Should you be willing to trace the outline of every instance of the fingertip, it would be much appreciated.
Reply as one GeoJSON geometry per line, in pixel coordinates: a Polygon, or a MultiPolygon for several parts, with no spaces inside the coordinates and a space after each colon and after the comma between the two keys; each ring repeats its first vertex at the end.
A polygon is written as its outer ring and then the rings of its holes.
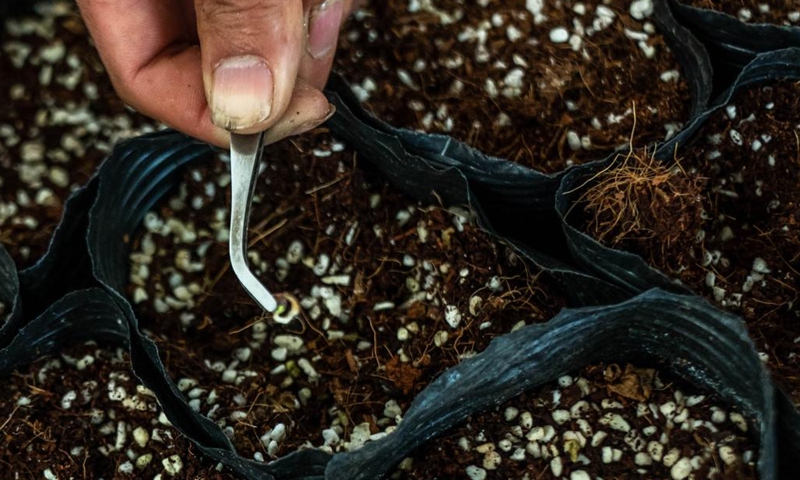
{"type": "Polygon", "coordinates": [[[227,150],[230,146],[230,132],[215,125],[210,121],[210,117],[207,111],[204,115],[198,116],[196,120],[187,117],[171,118],[164,118],[160,120],[168,126],[200,141],[227,150]]]}
{"type": "Polygon", "coordinates": [[[230,148],[230,132],[226,130],[220,128],[212,124],[212,128],[209,133],[205,138],[200,139],[210,144],[215,146],[226,150],[230,148]]]}
{"type": "Polygon", "coordinates": [[[344,18],[345,10],[344,0],[326,0],[311,9],[309,15],[306,46],[308,52],[313,59],[322,59],[332,55],[337,43],[339,31],[344,18]]]}
{"type": "Polygon", "coordinates": [[[287,137],[304,133],[318,126],[328,120],[335,112],[335,106],[330,104],[322,92],[317,89],[304,85],[297,89],[284,116],[266,131],[264,139],[265,144],[274,143],[287,137]]]}
{"type": "Polygon", "coordinates": [[[230,132],[214,124],[211,120],[211,116],[207,105],[198,105],[198,113],[193,121],[189,117],[183,125],[176,125],[175,128],[197,139],[217,147],[228,150],[230,146],[230,132]]]}

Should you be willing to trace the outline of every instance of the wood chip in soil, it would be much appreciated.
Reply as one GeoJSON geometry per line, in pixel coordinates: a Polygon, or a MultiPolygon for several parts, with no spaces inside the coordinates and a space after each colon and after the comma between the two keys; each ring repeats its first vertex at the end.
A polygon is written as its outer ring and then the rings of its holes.
{"type": "Polygon", "coordinates": [[[354,91],[378,117],[396,126],[451,135],[479,150],[548,172],[559,171],[572,164],[604,158],[618,146],[627,144],[632,133],[637,144],[661,141],[676,132],[689,116],[688,80],[650,17],[652,10],[633,8],[642,2],[621,1],[544,2],[540,10],[521,0],[409,2],[402,0],[375,2],[357,13],[342,35],[335,68],[350,82],[354,91]]]}

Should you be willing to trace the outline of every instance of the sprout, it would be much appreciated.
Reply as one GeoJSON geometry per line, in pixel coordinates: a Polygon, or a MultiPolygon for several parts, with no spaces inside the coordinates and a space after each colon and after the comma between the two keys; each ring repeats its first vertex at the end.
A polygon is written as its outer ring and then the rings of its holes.
{"type": "Polygon", "coordinates": [[[287,293],[276,294],[277,306],[272,319],[281,324],[288,324],[300,314],[301,308],[298,300],[294,295],[287,293]]]}

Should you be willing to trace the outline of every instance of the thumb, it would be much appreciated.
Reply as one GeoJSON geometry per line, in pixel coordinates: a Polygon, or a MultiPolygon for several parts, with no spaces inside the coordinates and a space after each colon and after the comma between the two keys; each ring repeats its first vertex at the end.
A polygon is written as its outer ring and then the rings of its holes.
{"type": "Polygon", "coordinates": [[[240,133],[252,133],[265,130],[282,117],[290,101],[298,72],[305,36],[302,0],[195,0],[198,36],[201,49],[201,57],[204,85],[213,123],[222,128],[240,133]]]}

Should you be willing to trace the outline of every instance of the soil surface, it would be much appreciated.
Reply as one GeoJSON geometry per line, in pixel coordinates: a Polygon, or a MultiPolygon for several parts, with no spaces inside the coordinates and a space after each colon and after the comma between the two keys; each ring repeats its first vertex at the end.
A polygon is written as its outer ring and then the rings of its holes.
{"type": "Polygon", "coordinates": [[[3,478],[26,479],[153,479],[158,475],[179,480],[232,480],[239,477],[218,470],[215,464],[207,459],[185,438],[169,425],[152,394],[137,382],[130,368],[128,357],[122,350],[111,350],[90,344],[67,348],[59,357],[42,359],[4,379],[3,394],[0,398],[0,467],[5,473],[3,478]]]}
{"type": "Polygon", "coordinates": [[[790,1],[731,0],[681,0],[681,3],[691,6],[722,12],[733,16],[746,23],[770,23],[787,26],[800,26],[800,7],[797,3],[790,1]]]}
{"type": "Polygon", "coordinates": [[[191,377],[202,391],[195,404],[201,412],[231,428],[235,444],[245,456],[260,452],[273,459],[308,444],[338,450],[356,448],[369,437],[389,430],[417,393],[443,370],[484,349],[493,337],[532,322],[543,321],[553,316],[563,304],[552,286],[507,247],[472,225],[468,211],[419,205],[378,181],[369,182],[355,164],[356,156],[323,132],[271,148],[271,161],[256,189],[257,202],[252,213],[250,260],[268,287],[296,301],[296,315],[280,315],[288,324],[263,316],[229,269],[227,245],[227,166],[221,161],[188,170],[179,191],[157,212],[149,213],[132,254],[131,292],[145,330],[168,345],[162,356],[176,377],[191,377]]]}
{"type": "MultiPolygon", "coordinates": [[[[752,87],[740,92],[727,107],[716,113],[687,148],[678,151],[679,168],[652,167],[658,174],[645,176],[630,168],[604,175],[593,189],[595,194],[605,192],[605,200],[589,202],[587,220],[599,211],[606,222],[588,221],[588,230],[611,246],[619,246],[639,254],[654,266],[677,278],[718,305],[741,315],[747,321],[751,334],[776,377],[792,396],[800,404],[800,359],[797,354],[800,341],[800,311],[797,306],[800,263],[800,115],[800,82],[779,82],[771,85],[752,87]],[[653,218],[669,219],[670,223],[654,222],[653,218]],[[630,191],[643,193],[630,196],[630,191]]],[[[636,161],[641,170],[646,162],[636,161]]]]}
{"type": "Polygon", "coordinates": [[[153,129],[152,122],[126,108],[113,91],[95,49],[88,44],[86,30],[74,7],[65,2],[37,5],[38,15],[6,20],[4,27],[0,27],[0,73],[0,95],[4,100],[0,105],[0,239],[19,266],[28,266],[42,255],[61,215],[63,204],[71,191],[86,183],[113,144],[119,139],[137,135],[153,129]]]}
{"type": "Polygon", "coordinates": [[[706,395],[676,379],[661,378],[655,369],[615,365],[590,366],[503,404],[493,411],[474,416],[468,422],[401,463],[392,478],[405,479],[446,479],[450,478],[489,479],[584,479],[603,478],[626,479],[651,478],[740,479],[757,479],[755,468],[757,449],[748,432],[748,425],[740,414],[729,410],[713,395],[706,395]]]}
{"type": "Polygon", "coordinates": [[[358,13],[344,31],[335,68],[349,80],[355,92],[378,117],[396,126],[431,132],[446,133],[487,153],[550,172],[562,170],[569,165],[605,157],[633,135],[638,144],[659,141],[672,135],[688,117],[689,97],[687,79],[646,10],[642,12],[629,1],[546,1],[540,10],[521,0],[409,2],[402,0],[377,1],[358,13]]]}

